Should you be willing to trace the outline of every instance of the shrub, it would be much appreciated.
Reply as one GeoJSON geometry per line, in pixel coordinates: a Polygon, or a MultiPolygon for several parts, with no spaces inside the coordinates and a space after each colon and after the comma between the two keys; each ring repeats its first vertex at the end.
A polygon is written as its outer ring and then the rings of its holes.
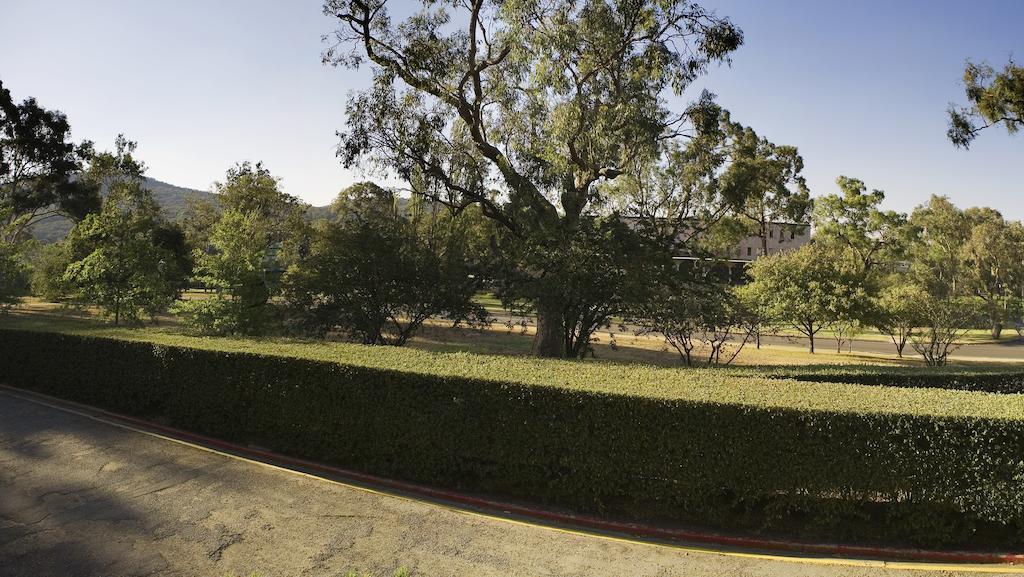
{"type": "Polygon", "coordinates": [[[1021,396],[748,378],[735,371],[696,369],[685,371],[623,365],[449,354],[349,345],[304,345],[303,353],[323,360],[288,357],[289,345],[152,335],[154,342],[0,329],[0,381],[125,413],[165,419],[176,426],[374,473],[468,490],[490,492],[583,510],[661,519],[714,528],[759,530],[933,546],[948,544],[1020,545],[1024,523],[1024,400],[1021,396]]]}
{"type": "Polygon", "coordinates": [[[456,223],[446,208],[410,202],[402,209],[391,191],[364,182],[343,191],[334,205],[337,221],[320,221],[313,229],[309,254],[289,270],[285,278],[283,294],[288,314],[289,329],[303,334],[320,336],[337,329],[363,344],[404,345],[430,317],[443,317],[455,322],[487,322],[487,312],[472,301],[481,284],[469,266],[462,246],[465,235],[454,232],[456,223]],[[413,209],[406,214],[410,203],[413,209]]]}
{"type": "Polygon", "coordinates": [[[28,269],[22,262],[17,245],[0,241],[0,312],[17,303],[21,297],[28,293],[28,269]]]}

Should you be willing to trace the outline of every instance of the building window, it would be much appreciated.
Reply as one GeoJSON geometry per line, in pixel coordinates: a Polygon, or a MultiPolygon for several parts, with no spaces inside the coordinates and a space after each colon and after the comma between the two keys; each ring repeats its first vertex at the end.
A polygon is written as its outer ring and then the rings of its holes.
{"type": "Polygon", "coordinates": [[[774,231],[775,230],[771,229],[769,231],[769,238],[774,238],[774,231]]]}
{"type": "Polygon", "coordinates": [[[795,231],[790,230],[790,240],[793,240],[795,237],[795,231]]]}
{"type": "Polygon", "coordinates": [[[752,254],[752,247],[749,247],[749,245],[746,249],[746,254],[747,256],[751,256],[752,254]]]}

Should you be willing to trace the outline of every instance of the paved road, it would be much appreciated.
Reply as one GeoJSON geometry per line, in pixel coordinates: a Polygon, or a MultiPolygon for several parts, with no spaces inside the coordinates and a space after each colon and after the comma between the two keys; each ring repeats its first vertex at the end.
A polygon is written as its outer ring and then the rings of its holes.
{"type": "Polygon", "coordinates": [[[0,393],[0,575],[6,577],[170,575],[220,577],[259,571],[264,577],[342,575],[353,568],[388,577],[401,565],[421,576],[673,576],[839,576],[956,575],[965,573],[944,571],[927,573],[878,567],[839,566],[746,557],[614,540],[495,519],[396,496],[371,492],[202,450],[0,393]]]}
{"type": "MultiPolygon", "coordinates": [[[[1024,361],[1024,341],[1017,340],[994,343],[970,343],[962,346],[952,353],[951,359],[970,359],[1015,360],[1024,361]]],[[[854,341],[853,348],[854,352],[895,355],[895,348],[891,341],[859,339],[854,341]]],[[[808,340],[802,336],[765,336],[761,338],[763,344],[808,347],[808,340]]],[[[820,352],[836,352],[836,342],[832,337],[819,337],[815,340],[816,350],[820,352]]],[[[910,358],[920,358],[908,342],[903,355],[910,358]]],[[[844,353],[849,350],[849,344],[845,343],[842,348],[844,353]]]]}

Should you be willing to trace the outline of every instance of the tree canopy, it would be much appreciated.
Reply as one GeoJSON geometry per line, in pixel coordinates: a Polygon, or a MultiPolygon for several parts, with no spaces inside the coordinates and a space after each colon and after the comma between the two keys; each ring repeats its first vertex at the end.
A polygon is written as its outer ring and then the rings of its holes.
{"type": "Polygon", "coordinates": [[[955,146],[967,149],[981,131],[1001,123],[1009,134],[1014,134],[1024,126],[1024,69],[1011,60],[999,73],[988,64],[978,64],[968,61],[964,72],[963,79],[968,105],[959,107],[951,105],[949,111],[950,122],[947,136],[955,146]]]}
{"type": "MultiPolygon", "coordinates": [[[[347,166],[366,159],[412,183],[429,182],[430,186],[413,186],[413,190],[458,211],[475,204],[514,235],[537,246],[567,247],[581,218],[602,198],[600,184],[660,155],[664,144],[683,133],[700,102],[684,111],[670,112],[664,95],[681,92],[714,62],[724,62],[743,40],[737,26],[694,3],[681,0],[655,2],[644,0],[567,2],[497,2],[479,0],[463,3],[423,2],[405,21],[394,22],[385,0],[327,0],[323,12],[339,20],[335,44],[324,53],[325,62],[356,67],[368,59],[373,64],[374,86],[351,97],[339,152],[347,166]]],[[[570,295],[546,289],[537,303],[538,323],[537,352],[542,355],[565,356],[565,319],[560,316],[570,295]]],[[[545,278],[545,270],[530,270],[537,279],[545,278]]]]}
{"type": "Polygon", "coordinates": [[[14,102],[9,90],[0,81],[0,240],[9,242],[23,237],[31,225],[43,219],[60,214],[77,220],[99,206],[98,186],[72,177],[81,169],[83,160],[92,156],[92,144],[88,142],[76,145],[70,139],[70,125],[64,113],[43,108],[33,97],[18,103],[14,102]]]}

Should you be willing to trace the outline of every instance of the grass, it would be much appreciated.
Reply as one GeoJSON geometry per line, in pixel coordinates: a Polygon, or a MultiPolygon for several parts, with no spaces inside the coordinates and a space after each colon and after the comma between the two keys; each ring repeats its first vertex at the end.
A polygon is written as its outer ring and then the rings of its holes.
{"type": "Polygon", "coordinates": [[[792,380],[741,367],[684,369],[613,360],[583,361],[540,359],[529,357],[365,346],[347,343],[278,338],[219,338],[188,335],[172,324],[135,329],[110,326],[87,317],[16,310],[0,318],[0,328],[68,333],[218,351],[302,358],[355,366],[529,386],[555,387],[597,394],[632,395],[667,401],[683,401],[836,412],[887,413],[1016,419],[1024,418],[1024,395],[1004,395],[936,389],[913,389],[792,380]]]}

